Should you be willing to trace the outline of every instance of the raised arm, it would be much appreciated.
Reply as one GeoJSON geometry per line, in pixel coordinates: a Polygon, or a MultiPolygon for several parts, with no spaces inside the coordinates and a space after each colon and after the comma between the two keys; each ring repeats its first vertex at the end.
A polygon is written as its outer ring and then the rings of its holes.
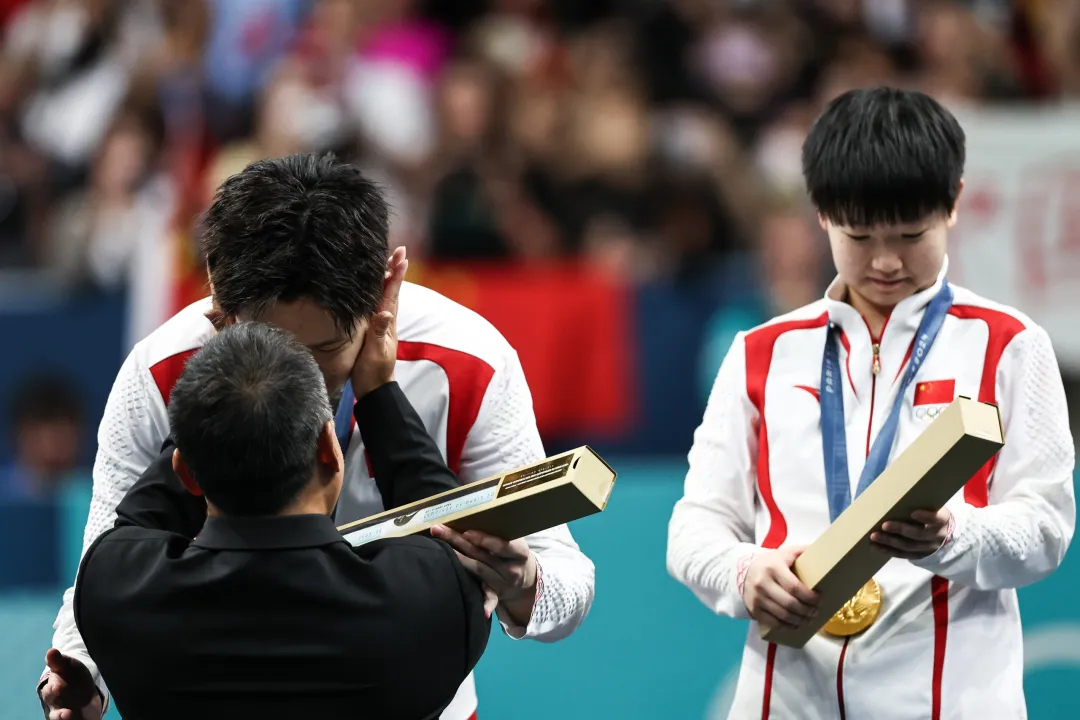
{"type": "Polygon", "coordinates": [[[362,349],[355,362],[351,375],[352,388],[357,398],[354,414],[357,426],[365,445],[385,509],[391,509],[458,487],[457,479],[444,462],[437,446],[409,401],[394,380],[397,357],[397,320],[400,290],[408,267],[405,248],[397,248],[390,257],[379,309],[368,323],[362,349]]]}
{"type": "Polygon", "coordinates": [[[460,487],[456,477],[447,466],[435,442],[428,433],[422,421],[396,382],[389,382],[359,398],[354,412],[357,425],[369,457],[377,486],[387,510],[460,487]]]}

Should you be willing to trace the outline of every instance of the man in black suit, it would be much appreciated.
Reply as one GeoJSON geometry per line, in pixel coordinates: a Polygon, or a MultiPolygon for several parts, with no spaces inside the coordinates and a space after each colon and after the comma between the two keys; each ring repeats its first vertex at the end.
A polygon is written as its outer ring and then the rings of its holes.
{"type": "MultiPolygon", "coordinates": [[[[169,411],[176,451],[168,447],[119,505],[117,527],[102,535],[85,553],[76,587],[74,615],[89,651],[109,685],[120,713],[127,718],[436,718],[480,658],[489,636],[491,604],[447,544],[426,536],[384,540],[353,548],[345,542],[330,518],[341,490],[344,463],[321,373],[308,350],[283,333],[261,323],[242,323],[218,333],[190,360],[172,394],[169,411]],[[185,495],[179,483],[205,499],[205,525],[200,501],[185,495]]],[[[374,317],[361,359],[369,371],[354,374],[355,416],[382,491],[399,505],[458,485],[432,439],[392,377],[395,347],[392,317],[374,317]]]]}

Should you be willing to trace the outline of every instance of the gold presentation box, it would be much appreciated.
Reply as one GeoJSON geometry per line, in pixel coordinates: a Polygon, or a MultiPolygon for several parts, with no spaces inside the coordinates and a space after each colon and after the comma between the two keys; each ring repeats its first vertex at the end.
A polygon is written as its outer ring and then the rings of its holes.
{"type": "MultiPolygon", "coordinates": [[[[800,649],[888,561],[888,557],[871,546],[869,535],[888,520],[910,520],[911,513],[918,509],[940,509],[1004,444],[1000,415],[996,406],[959,396],[926,429],[796,560],[793,569],[802,582],[820,595],[819,611],[816,617],[800,629],[761,629],[764,640],[800,649]]],[[[883,601],[886,605],[890,600],[885,592],[883,601]]]]}
{"type": "Polygon", "coordinates": [[[358,546],[380,539],[406,536],[425,532],[438,523],[461,532],[470,530],[481,531],[506,540],[513,540],[600,512],[605,508],[615,483],[616,473],[596,452],[586,445],[502,475],[466,485],[404,506],[340,526],[339,530],[351,545],[358,546]]]}

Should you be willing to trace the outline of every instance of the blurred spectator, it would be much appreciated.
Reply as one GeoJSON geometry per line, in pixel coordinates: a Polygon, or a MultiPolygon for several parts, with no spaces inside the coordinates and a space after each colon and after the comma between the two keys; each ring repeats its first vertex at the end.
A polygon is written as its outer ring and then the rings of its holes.
{"type": "Polygon", "coordinates": [[[149,92],[155,95],[161,103],[169,138],[179,151],[189,150],[203,122],[204,109],[202,61],[211,24],[210,12],[206,0],[158,0],[162,32],[161,41],[148,55],[141,67],[140,84],[150,86],[149,92]]]}
{"type": "Polygon", "coordinates": [[[1080,97],[1080,4],[1069,0],[1021,0],[1015,27],[1018,31],[1023,61],[1027,70],[1036,76],[1038,89],[1048,86],[1051,95],[1056,91],[1066,96],[1075,98],[1080,97]]]}
{"type": "Polygon", "coordinates": [[[806,27],[791,8],[782,4],[770,3],[763,7],[716,18],[703,37],[696,53],[696,59],[707,82],[720,104],[732,118],[744,138],[752,139],[757,125],[768,117],[788,95],[796,90],[807,55],[809,38],[806,27]]]}
{"type": "Polygon", "coordinates": [[[40,498],[52,495],[62,484],[85,479],[79,463],[79,453],[84,428],[81,401],[78,393],[64,376],[44,374],[27,378],[10,402],[9,412],[14,450],[14,460],[9,466],[0,470],[0,499],[11,500],[40,498]]]}
{"type": "Polygon", "coordinates": [[[215,190],[227,177],[238,172],[252,162],[263,158],[289,155],[308,148],[311,137],[305,137],[298,119],[303,110],[305,98],[296,76],[289,73],[283,73],[272,79],[259,98],[252,132],[222,146],[213,154],[204,181],[203,194],[204,202],[208,204],[215,190]]]}
{"type": "Polygon", "coordinates": [[[987,98],[1015,97],[1019,90],[1007,46],[1006,28],[987,22],[980,22],[968,4],[955,0],[927,0],[919,4],[917,34],[919,53],[922,63],[920,89],[943,101],[966,102],[987,98]]]}
{"type": "Polygon", "coordinates": [[[207,120],[211,136],[219,143],[229,142],[250,132],[258,94],[269,80],[277,62],[289,49],[303,20],[308,4],[302,0],[194,0],[207,2],[212,21],[203,60],[207,94],[207,120]]]}
{"type": "Polygon", "coordinates": [[[838,42],[831,59],[825,66],[819,78],[815,95],[816,105],[809,113],[803,116],[803,132],[809,129],[809,124],[828,102],[839,95],[852,89],[876,85],[903,84],[904,80],[896,67],[892,56],[886,49],[875,43],[871,37],[860,33],[855,33],[838,42]]]}
{"type": "Polygon", "coordinates": [[[499,78],[494,70],[480,62],[459,61],[447,69],[438,88],[437,104],[442,136],[439,155],[434,160],[440,177],[434,187],[430,221],[431,251],[435,256],[446,259],[492,258],[509,256],[510,249],[501,212],[506,206],[499,204],[500,185],[508,182],[504,153],[499,152],[501,124],[495,114],[499,106],[499,78]]]}
{"type": "Polygon", "coordinates": [[[525,148],[521,155],[526,195],[535,202],[535,207],[554,223],[560,234],[549,243],[561,254],[584,252],[608,256],[632,254],[637,250],[626,246],[641,235],[648,221],[647,189],[651,139],[647,99],[630,66],[632,36],[624,22],[605,22],[578,34],[566,43],[562,63],[556,54],[540,73],[527,77],[517,100],[514,133],[525,148]],[[539,112],[540,119],[528,117],[531,111],[539,112]],[[534,89],[541,91],[536,97],[528,97],[534,89]]]}
{"type": "MultiPolygon", "coordinates": [[[[789,198],[793,203],[801,200],[805,194],[801,162],[801,149],[803,140],[815,117],[814,108],[806,103],[792,105],[772,123],[762,129],[755,151],[754,166],[761,176],[764,191],[778,197],[789,198]]],[[[841,94],[834,85],[822,95],[841,94]]],[[[847,85],[846,78],[841,84],[847,85]]]]}
{"type": "Polygon", "coordinates": [[[342,86],[355,55],[364,17],[361,4],[353,0],[317,0],[313,5],[308,22],[299,35],[290,53],[276,71],[278,84],[286,86],[291,113],[287,121],[304,146],[310,149],[329,149],[348,142],[347,135],[353,128],[345,109],[342,86]]]}
{"type": "Polygon", "coordinates": [[[55,210],[49,228],[43,264],[56,279],[71,287],[94,287],[108,290],[123,287],[129,290],[128,346],[141,339],[170,315],[169,297],[160,291],[171,282],[172,251],[169,225],[174,207],[173,187],[159,167],[165,130],[159,107],[131,107],[121,112],[106,135],[91,168],[89,185],[70,194],[55,210]]]}
{"type": "Polygon", "coordinates": [[[41,234],[41,225],[48,211],[48,169],[46,161],[27,143],[18,128],[20,68],[17,62],[5,56],[0,58],[0,267],[26,267],[35,265],[37,250],[35,246],[41,234]]]}
{"type": "Polygon", "coordinates": [[[45,263],[67,283],[87,283],[110,287],[128,280],[127,271],[133,267],[133,257],[140,247],[153,243],[154,234],[160,235],[169,210],[166,193],[156,172],[158,159],[164,139],[163,121],[158,113],[142,114],[130,109],[119,116],[106,135],[93,163],[88,186],[73,193],[59,205],[51,224],[45,263]]]}
{"type": "Polygon", "coordinates": [[[20,127],[31,143],[59,166],[56,182],[62,190],[78,177],[102,140],[115,112],[125,95],[132,69],[156,35],[154,25],[146,20],[145,3],[119,0],[37,0],[23,6],[13,18],[7,30],[4,52],[31,82],[20,127]]]}
{"type": "Polygon", "coordinates": [[[821,297],[832,278],[826,239],[813,214],[801,204],[779,196],[762,219],[759,248],[761,275],[764,287],[763,293],[767,301],[766,314],[773,316],[785,313],[809,304],[821,297]]]}
{"type": "Polygon", "coordinates": [[[361,35],[354,60],[344,81],[344,93],[350,110],[358,125],[361,139],[390,162],[412,168],[426,160],[432,153],[436,135],[432,88],[449,55],[452,39],[441,26],[413,13],[414,0],[380,0],[360,5],[365,9],[361,23],[361,35]]]}

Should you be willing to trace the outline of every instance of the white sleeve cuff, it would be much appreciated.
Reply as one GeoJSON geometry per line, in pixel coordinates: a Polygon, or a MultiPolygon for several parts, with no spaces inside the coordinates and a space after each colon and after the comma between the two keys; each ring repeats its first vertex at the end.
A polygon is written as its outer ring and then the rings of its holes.
{"type": "Polygon", "coordinates": [[[734,570],[735,574],[734,585],[737,597],[734,602],[733,617],[740,619],[750,619],[749,611],[745,604],[744,597],[745,580],[750,566],[755,558],[767,550],[756,545],[749,547],[745,553],[738,555],[734,570]]]}
{"type": "Polygon", "coordinates": [[[511,639],[518,640],[533,636],[539,633],[536,621],[537,614],[535,610],[544,594],[543,568],[538,555],[534,553],[537,571],[535,593],[533,604],[533,608],[528,625],[524,626],[516,624],[504,610],[501,605],[497,607],[496,613],[505,634],[511,639]]]}
{"type": "Polygon", "coordinates": [[[968,538],[966,532],[970,519],[970,512],[975,509],[965,503],[949,510],[951,515],[947,535],[941,546],[933,553],[925,557],[910,561],[915,565],[932,572],[936,572],[953,561],[967,549],[966,547],[968,538]]]}

